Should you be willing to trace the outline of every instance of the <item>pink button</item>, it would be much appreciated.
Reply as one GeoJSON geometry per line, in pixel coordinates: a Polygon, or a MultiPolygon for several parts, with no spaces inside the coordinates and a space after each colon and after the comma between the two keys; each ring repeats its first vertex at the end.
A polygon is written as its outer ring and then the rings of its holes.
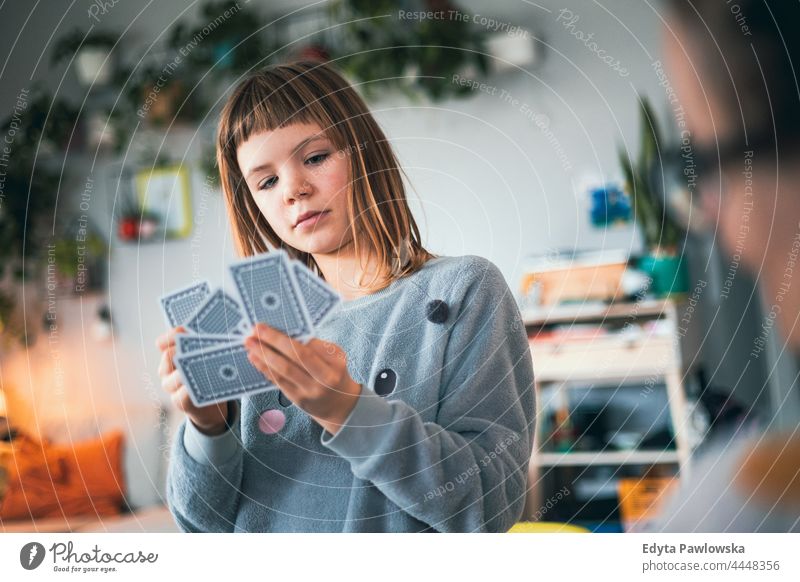
{"type": "Polygon", "coordinates": [[[284,427],[286,420],[285,414],[281,411],[276,409],[265,410],[260,416],[259,421],[259,427],[262,432],[266,434],[274,434],[280,431],[284,427]]]}

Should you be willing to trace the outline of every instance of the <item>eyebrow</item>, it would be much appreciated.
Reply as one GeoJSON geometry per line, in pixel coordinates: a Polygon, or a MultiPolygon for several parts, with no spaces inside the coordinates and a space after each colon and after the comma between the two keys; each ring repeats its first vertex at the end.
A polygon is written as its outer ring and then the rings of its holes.
{"type": "MultiPolygon", "coordinates": [[[[291,155],[293,155],[309,143],[322,139],[328,139],[326,134],[322,133],[318,133],[301,140],[292,150],[291,155]]],[[[261,164],[250,169],[245,177],[248,181],[255,173],[272,167],[272,163],[267,163],[261,164]]]]}

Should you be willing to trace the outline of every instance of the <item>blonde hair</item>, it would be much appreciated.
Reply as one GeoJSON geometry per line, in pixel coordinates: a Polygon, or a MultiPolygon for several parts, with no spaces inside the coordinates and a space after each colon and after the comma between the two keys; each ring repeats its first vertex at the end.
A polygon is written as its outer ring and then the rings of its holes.
{"type": "Polygon", "coordinates": [[[280,239],[256,205],[237,163],[237,148],[255,134],[298,123],[317,123],[339,150],[348,151],[350,191],[346,205],[356,257],[375,256],[378,260],[378,270],[368,287],[375,290],[382,289],[393,281],[414,272],[434,256],[422,247],[418,228],[408,205],[398,162],[387,139],[362,99],[343,77],[329,65],[306,60],[270,66],[253,74],[235,87],[222,112],[217,135],[217,161],[237,251],[241,257],[269,251],[268,243],[274,248],[282,248],[317,273],[322,275],[311,254],[293,248],[280,239]]]}

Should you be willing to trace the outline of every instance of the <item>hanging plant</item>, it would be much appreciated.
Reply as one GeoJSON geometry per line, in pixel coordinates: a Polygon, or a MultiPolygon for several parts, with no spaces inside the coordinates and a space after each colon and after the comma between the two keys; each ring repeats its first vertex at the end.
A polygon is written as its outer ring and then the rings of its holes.
{"type": "Polygon", "coordinates": [[[486,53],[486,32],[465,19],[449,16],[460,12],[455,4],[447,0],[427,1],[425,8],[442,13],[443,18],[411,18],[400,21],[392,16],[398,13],[398,4],[391,0],[338,0],[331,5],[331,20],[348,23],[342,27],[343,40],[334,47],[332,56],[345,73],[364,83],[360,88],[369,99],[391,91],[400,91],[415,99],[421,91],[436,102],[449,97],[473,93],[468,87],[452,82],[453,75],[467,73],[488,75],[489,68],[486,53]]]}
{"type": "Polygon", "coordinates": [[[182,55],[181,66],[191,70],[190,74],[198,78],[213,70],[227,72],[235,77],[248,72],[260,63],[265,64],[264,60],[271,51],[261,25],[262,19],[252,9],[234,0],[209,1],[201,6],[201,18],[198,25],[190,25],[185,22],[180,22],[173,28],[167,44],[173,52],[182,55]]]}
{"type": "Polygon", "coordinates": [[[67,59],[73,59],[75,71],[81,84],[85,86],[106,85],[110,83],[114,77],[116,65],[112,50],[120,36],[110,32],[92,31],[88,35],[79,29],[75,29],[57,41],[53,48],[51,65],[55,66],[67,59]]]}

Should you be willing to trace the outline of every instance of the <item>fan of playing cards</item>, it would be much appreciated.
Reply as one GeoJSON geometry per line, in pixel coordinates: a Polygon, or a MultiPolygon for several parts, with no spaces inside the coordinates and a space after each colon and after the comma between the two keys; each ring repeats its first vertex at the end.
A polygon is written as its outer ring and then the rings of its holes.
{"type": "Polygon", "coordinates": [[[176,354],[174,361],[192,400],[197,407],[277,388],[250,363],[243,342],[246,333],[259,321],[305,343],[314,336],[315,331],[341,302],[339,294],[299,261],[290,258],[284,250],[280,249],[232,264],[229,268],[238,297],[232,297],[220,289],[213,290],[206,281],[173,292],[161,297],[160,303],[170,328],[183,326],[190,332],[176,335],[176,354]]]}

